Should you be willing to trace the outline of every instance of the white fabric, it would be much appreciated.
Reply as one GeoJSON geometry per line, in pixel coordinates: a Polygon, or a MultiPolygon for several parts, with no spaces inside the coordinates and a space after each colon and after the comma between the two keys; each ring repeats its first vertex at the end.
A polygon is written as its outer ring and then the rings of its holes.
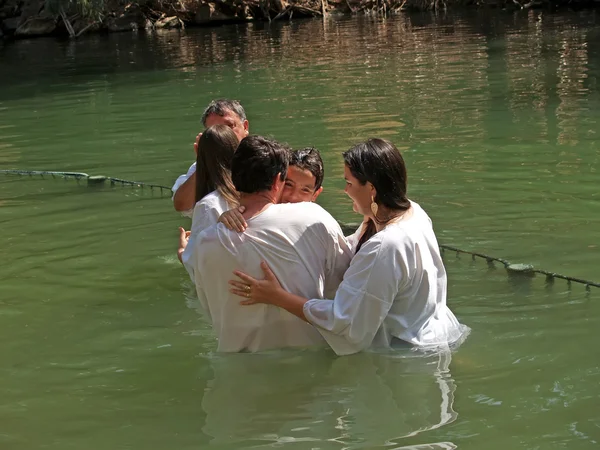
{"type": "MultiPolygon", "coordinates": [[[[182,184],[186,182],[196,170],[196,162],[194,162],[189,168],[186,174],[180,175],[176,180],[172,188],[173,195],[172,198],[173,199],[176,192],[182,184]]],[[[181,214],[187,217],[192,217],[193,209],[181,212],[183,213],[181,214]]]]}
{"type": "Polygon", "coordinates": [[[353,255],[356,251],[356,248],[360,239],[361,236],[364,223],[361,223],[358,227],[356,231],[352,234],[346,237],[347,242],[353,253],[353,255]]]}
{"type": "Polygon", "coordinates": [[[229,205],[228,201],[216,190],[205,196],[199,201],[196,204],[193,211],[191,231],[191,235],[196,236],[204,230],[217,223],[220,216],[225,212],[231,209],[234,205],[229,205]]]}
{"type": "Polygon", "coordinates": [[[396,338],[416,346],[430,348],[447,346],[464,338],[468,332],[468,328],[460,324],[446,304],[446,274],[430,219],[419,205],[413,202],[413,216],[389,225],[366,242],[354,257],[336,294],[333,302],[320,299],[309,300],[304,307],[304,315],[321,333],[335,352],[341,355],[355,353],[370,347],[390,347],[396,338]]]}
{"type": "Polygon", "coordinates": [[[191,249],[194,247],[196,239],[201,232],[214,225],[217,224],[220,215],[232,208],[227,201],[219,192],[215,190],[205,196],[197,202],[193,210],[192,221],[192,225],[189,240],[186,249],[182,255],[182,260],[193,282],[194,280],[194,269],[193,265],[187,263],[191,255],[191,249]]]}
{"type": "Polygon", "coordinates": [[[218,337],[218,350],[226,352],[257,351],[274,348],[308,346],[324,342],[315,328],[283,309],[270,305],[240,306],[240,298],[230,293],[228,280],[234,278],[232,271],[239,268],[255,278],[263,278],[260,262],[264,260],[268,263],[284,288],[290,292],[309,298],[321,298],[334,294],[351,259],[351,253],[339,225],[331,215],[317,204],[305,203],[271,205],[263,212],[247,221],[248,227],[244,233],[232,232],[220,223],[207,229],[198,236],[192,246],[188,245],[185,252],[184,263],[194,278],[199,299],[209,318],[218,337]]]}

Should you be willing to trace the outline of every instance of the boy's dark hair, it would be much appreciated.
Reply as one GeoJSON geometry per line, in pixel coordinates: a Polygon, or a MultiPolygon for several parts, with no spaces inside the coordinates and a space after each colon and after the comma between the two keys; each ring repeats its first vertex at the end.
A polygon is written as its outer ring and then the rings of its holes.
{"type": "Polygon", "coordinates": [[[281,181],[285,180],[290,156],[290,150],[285,146],[275,141],[259,136],[246,136],[240,143],[233,157],[232,164],[232,180],[235,187],[238,192],[247,193],[255,193],[271,189],[274,177],[279,173],[281,181]]]}
{"type": "Polygon", "coordinates": [[[219,116],[223,116],[229,111],[235,113],[240,119],[243,123],[247,119],[245,111],[241,104],[237,100],[223,99],[218,99],[212,101],[206,108],[203,113],[201,118],[203,126],[206,126],[206,120],[209,115],[215,114],[219,116]]]}
{"type": "Polygon", "coordinates": [[[322,159],[318,150],[312,147],[304,147],[306,148],[299,149],[292,152],[289,165],[297,167],[302,170],[308,170],[315,178],[315,191],[321,188],[324,177],[324,167],[322,159]]]}

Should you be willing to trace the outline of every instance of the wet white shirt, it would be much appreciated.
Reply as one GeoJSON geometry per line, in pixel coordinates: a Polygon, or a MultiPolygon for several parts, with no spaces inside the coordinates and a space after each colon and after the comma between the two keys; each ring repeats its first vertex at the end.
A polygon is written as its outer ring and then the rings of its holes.
{"type": "Polygon", "coordinates": [[[201,232],[218,222],[219,217],[225,212],[233,208],[235,206],[229,204],[225,198],[216,190],[205,196],[195,204],[195,206],[193,210],[191,232],[191,236],[196,236],[201,232]]]}
{"type": "Polygon", "coordinates": [[[194,266],[187,263],[191,255],[191,249],[194,248],[196,239],[200,233],[217,223],[220,215],[232,208],[224,197],[216,190],[205,196],[197,202],[193,210],[192,221],[192,225],[190,235],[186,249],[182,255],[182,261],[194,283],[194,266]]]}
{"type": "MultiPolygon", "coordinates": [[[[172,200],[175,193],[183,183],[184,183],[190,178],[192,174],[196,172],[196,162],[194,162],[189,168],[186,173],[179,176],[176,180],[172,188],[173,195],[172,200]]],[[[193,209],[181,212],[183,213],[181,214],[187,217],[192,217],[193,209]]]]}
{"type": "Polygon", "coordinates": [[[218,338],[218,350],[223,352],[256,351],[287,347],[301,347],[324,343],[323,339],[314,327],[281,308],[263,304],[248,306],[240,306],[240,298],[230,293],[228,281],[234,277],[232,271],[239,268],[255,278],[263,278],[260,262],[264,260],[268,263],[284,288],[290,292],[309,298],[324,298],[334,294],[350,262],[351,253],[340,227],[333,217],[317,204],[305,203],[271,205],[263,212],[247,221],[248,227],[244,233],[231,232],[222,224],[213,225],[197,236],[193,245],[188,244],[183,257],[184,264],[194,279],[199,300],[211,321],[218,338]]]}
{"type": "Polygon", "coordinates": [[[433,348],[446,347],[463,339],[469,331],[468,327],[461,325],[446,304],[447,277],[430,219],[418,204],[411,202],[413,207],[412,216],[390,225],[369,239],[355,255],[333,300],[311,299],[304,305],[304,313],[309,322],[313,323],[335,352],[340,355],[355,353],[370,347],[389,347],[397,339],[419,347],[433,348]]]}

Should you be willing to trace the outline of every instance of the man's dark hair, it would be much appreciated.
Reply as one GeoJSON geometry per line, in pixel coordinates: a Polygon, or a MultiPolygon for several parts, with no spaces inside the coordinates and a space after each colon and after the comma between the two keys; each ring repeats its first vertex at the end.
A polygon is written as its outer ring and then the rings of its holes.
{"type": "Polygon", "coordinates": [[[318,150],[312,147],[308,147],[296,150],[292,152],[289,165],[294,166],[302,170],[308,170],[315,178],[315,191],[319,189],[322,185],[324,174],[324,167],[322,159],[318,150]]]}
{"type": "Polygon", "coordinates": [[[218,99],[212,101],[206,108],[203,113],[202,118],[202,124],[206,127],[206,120],[208,116],[214,114],[222,117],[229,111],[235,113],[240,119],[243,123],[247,119],[245,111],[241,104],[237,100],[223,99],[218,99]]]}
{"type": "Polygon", "coordinates": [[[237,191],[243,193],[254,193],[270,190],[276,174],[280,174],[280,179],[285,181],[290,156],[290,152],[289,148],[275,141],[259,136],[246,136],[240,143],[233,157],[232,164],[232,181],[237,191]]]}

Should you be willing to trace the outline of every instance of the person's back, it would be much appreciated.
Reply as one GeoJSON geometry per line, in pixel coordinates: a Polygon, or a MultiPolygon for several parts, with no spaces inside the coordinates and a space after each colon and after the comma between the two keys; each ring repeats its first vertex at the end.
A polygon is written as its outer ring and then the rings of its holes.
{"type": "Polygon", "coordinates": [[[260,263],[265,260],[271,267],[283,286],[291,292],[312,298],[321,298],[335,291],[350,261],[351,255],[341,230],[335,219],[319,206],[311,203],[272,205],[258,215],[248,220],[248,227],[244,234],[231,231],[221,224],[211,227],[199,235],[195,243],[195,280],[199,298],[211,321],[219,340],[218,350],[227,352],[256,351],[274,348],[308,346],[323,342],[321,336],[312,326],[284,310],[269,305],[241,306],[237,297],[229,292],[229,280],[233,271],[242,268],[249,273],[257,276],[261,274],[260,263]]]}

